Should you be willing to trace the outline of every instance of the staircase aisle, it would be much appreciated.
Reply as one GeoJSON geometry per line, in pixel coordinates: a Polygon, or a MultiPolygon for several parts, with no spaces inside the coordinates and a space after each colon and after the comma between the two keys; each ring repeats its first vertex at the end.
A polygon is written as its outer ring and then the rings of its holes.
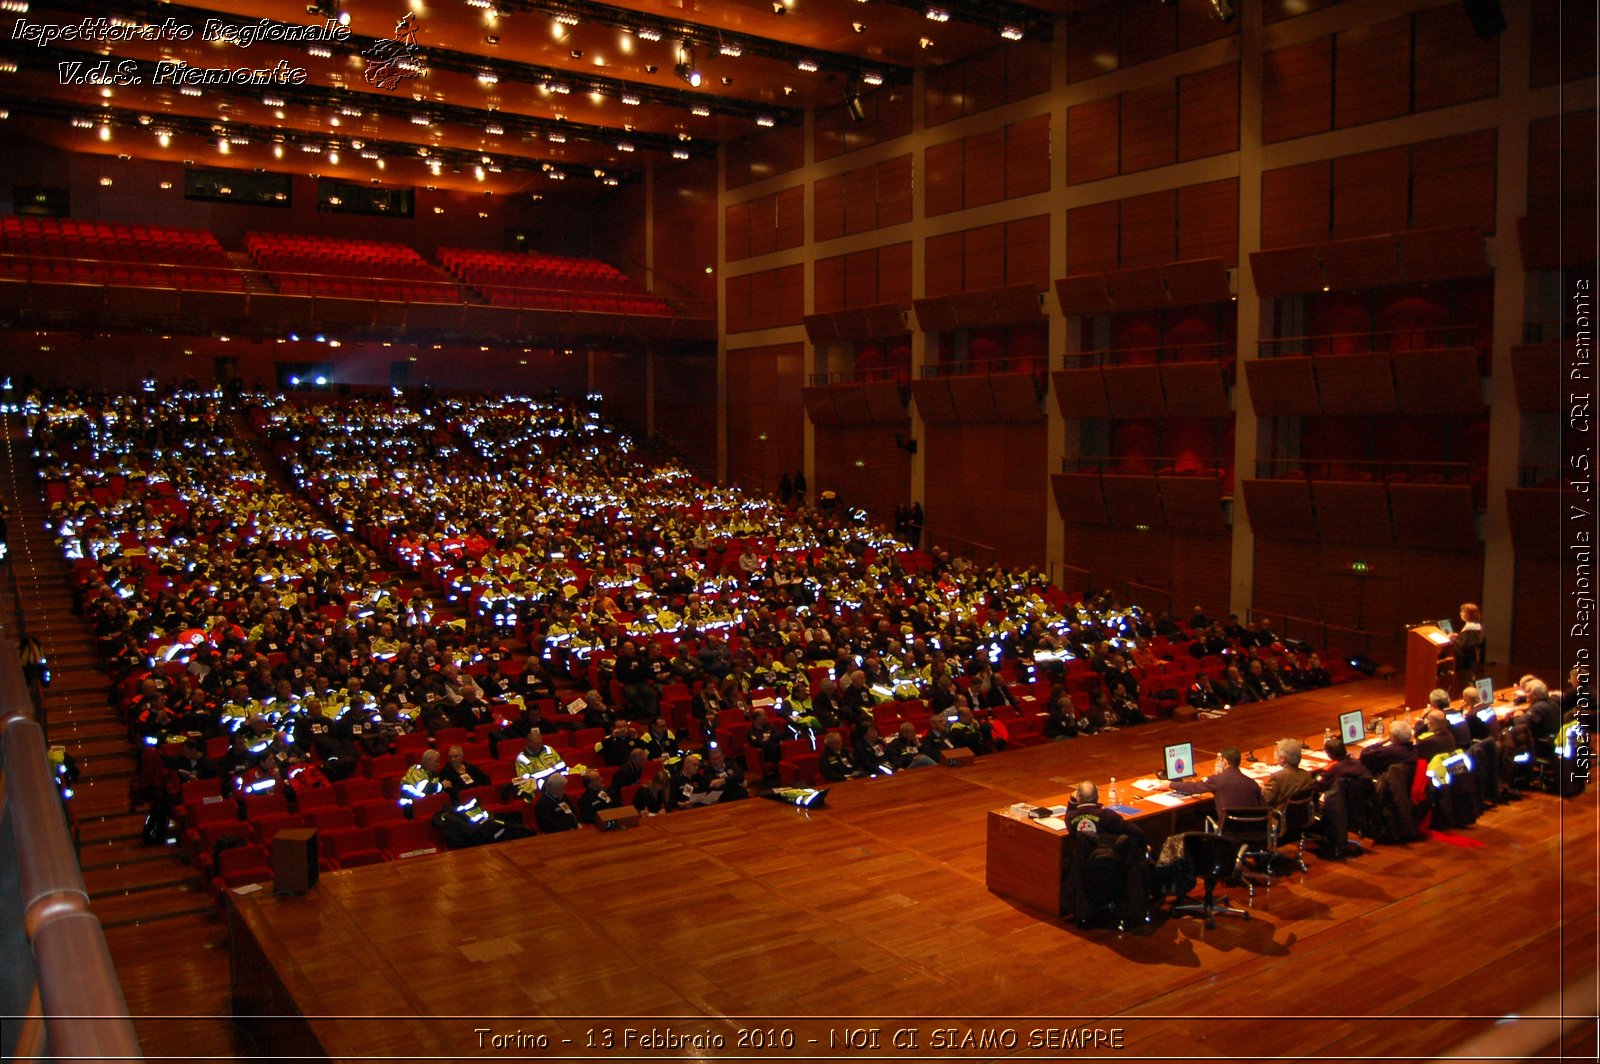
{"type": "MultiPolygon", "coordinates": [[[[110,696],[110,679],[101,664],[92,630],[74,613],[69,570],[46,527],[48,512],[30,461],[22,417],[5,416],[0,451],[0,495],[10,501],[9,542],[21,593],[24,629],[42,642],[53,680],[44,697],[48,743],[63,747],[76,761],[81,774],[68,809],[79,845],[80,861],[92,908],[101,921],[141,1043],[150,1059],[179,1054],[226,1060],[246,1052],[230,1018],[227,936],[195,869],[173,845],[145,846],[141,840],[146,811],[132,805],[130,790],[139,755],[110,696]]],[[[6,614],[14,613],[7,594],[6,614]]]]}

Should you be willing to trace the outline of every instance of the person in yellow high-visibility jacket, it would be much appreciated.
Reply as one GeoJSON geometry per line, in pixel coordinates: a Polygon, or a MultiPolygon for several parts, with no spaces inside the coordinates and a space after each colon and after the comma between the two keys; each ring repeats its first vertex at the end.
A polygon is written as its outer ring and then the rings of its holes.
{"type": "Polygon", "coordinates": [[[401,805],[409,805],[413,802],[446,789],[450,786],[449,782],[442,779],[440,773],[441,758],[438,751],[430,749],[423,752],[419,762],[408,769],[401,779],[399,800],[401,805]]]}
{"type": "Polygon", "coordinates": [[[534,727],[527,735],[524,749],[516,756],[513,772],[513,782],[524,797],[531,801],[537,800],[541,783],[556,772],[564,773],[568,767],[558,752],[543,743],[540,729],[534,727]]]}

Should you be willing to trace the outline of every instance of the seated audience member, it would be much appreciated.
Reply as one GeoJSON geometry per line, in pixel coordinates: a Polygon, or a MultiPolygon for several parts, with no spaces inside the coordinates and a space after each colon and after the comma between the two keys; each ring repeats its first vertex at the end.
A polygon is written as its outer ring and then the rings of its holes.
{"type": "Polygon", "coordinates": [[[1312,793],[1316,787],[1313,775],[1300,767],[1302,756],[1302,745],[1298,740],[1282,739],[1276,745],[1274,755],[1278,769],[1260,785],[1263,802],[1275,809],[1281,809],[1291,801],[1312,793]]]}
{"type": "Polygon", "coordinates": [[[1475,685],[1464,688],[1461,693],[1461,712],[1465,717],[1471,739],[1476,740],[1494,738],[1499,734],[1500,726],[1497,716],[1483,703],[1475,685]]]}
{"type": "Polygon", "coordinates": [[[1431,761],[1436,755],[1453,753],[1459,747],[1448,721],[1447,711],[1449,704],[1449,694],[1441,689],[1435,689],[1430,695],[1430,707],[1421,718],[1424,729],[1417,737],[1414,746],[1419,760],[1431,761]]]}
{"type": "Polygon", "coordinates": [[[1230,746],[1219,751],[1216,770],[1208,777],[1181,780],[1170,784],[1170,789],[1177,793],[1191,795],[1212,794],[1219,815],[1232,808],[1264,805],[1260,787],[1240,770],[1242,755],[1238,747],[1230,746]]]}
{"type": "Polygon", "coordinates": [[[459,745],[453,745],[448,748],[446,756],[447,760],[440,772],[441,782],[457,795],[470,788],[489,785],[492,781],[488,772],[480,767],[465,760],[463,748],[459,745]]]}
{"type": "Polygon", "coordinates": [[[669,728],[665,718],[657,716],[647,731],[638,736],[638,741],[647,752],[650,758],[661,760],[677,756],[681,753],[682,749],[675,732],[669,728]]]}
{"type": "Polygon", "coordinates": [[[1244,681],[1242,674],[1237,666],[1231,665],[1226,668],[1222,677],[1213,683],[1217,697],[1223,702],[1225,707],[1237,706],[1258,700],[1244,681]]]}
{"type": "Polygon", "coordinates": [[[1088,719],[1078,717],[1076,706],[1065,688],[1057,688],[1050,697],[1042,733],[1048,740],[1057,741],[1077,737],[1080,733],[1092,731],[1088,719]]]}
{"type": "Polygon", "coordinates": [[[1419,757],[1414,743],[1412,728],[1409,723],[1401,721],[1392,724],[1387,742],[1367,746],[1360,755],[1360,761],[1374,777],[1382,777],[1389,768],[1397,764],[1414,765],[1419,757]]]}
{"type": "Polygon", "coordinates": [[[630,751],[628,759],[623,765],[619,767],[612,777],[611,789],[615,797],[620,798],[625,787],[642,783],[651,756],[644,747],[637,747],[630,751]]]}
{"type": "Polygon", "coordinates": [[[409,805],[416,801],[445,789],[446,785],[440,775],[441,759],[439,751],[430,749],[422,753],[419,762],[408,769],[401,779],[399,800],[401,805],[409,805]]]}
{"type": "Polygon", "coordinates": [[[869,775],[876,773],[885,773],[892,774],[895,768],[888,743],[883,740],[875,724],[869,724],[861,729],[853,745],[853,761],[855,766],[869,775]]]}
{"type": "Polygon", "coordinates": [[[1520,720],[1525,722],[1534,739],[1553,741],[1561,722],[1561,710],[1556,701],[1551,698],[1546,683],[1536,678],[1529,678],[1521,686],[1526,696],[1526,705],[1517,715],[1520,720]]]}
{"type": "Polygon", "coordinates": [[[1331,686],[1332,678],[1330,671],[1323,665],[1319,654],[1313,652],[1308,655],[1305,666],[1299,670],[1302,688],[1321,688],[1331,686]]]}
{"type": "Polygon", "coordinates": [[[598,813],[616,806],[616,799],[605,787],[601,773],[595,769],[588,769],[584,775],[584,790],[578,800],[578,815],[581,823],[593,825],[598,824],[598,813]]]}
{"type": "Polygon", "coordinates": [[[936,760],[921,749],[921,740],[917,735],[915,725],[909,721],[903,721],[899,726],[896,738],[889,743],[888,750],[895,771],[937,764],[936,760]]]}
{"type": "Polygon", "coordinates": [[[1347,778],[1359,778],[1372,779],[1372,773],[1358,760],[1349,756],[1348,750],[1342,739],[1334,736],[1325,743],[1323,752],[1330,762],[1329,766],[1314,773],[1317,791],[1325,792],[1334,789],[1338,784],[1339,780],[1347,778]]]}
{"type": "Polygon", "coordinates": [[[663,814],[669,810],[671,798],[669,790],[671,778],[666,771],[656,773],[649,782],[639,786],[635,792],[632,802],[635,809],[643,816],[653,816],[663,814]]]}
{"type": "Polygon", "coordinates": [[[937,762],[942,752],[955,749],[960,745],[950,731],[949,723],[943,716],[935,715],[929,719],[928,728],[920,742],[920,752],[932,761],[937,762]]]}
{"type": "Polygon", "coordinates": [[[559,772],[545,777],[538,787],[539,795],[534,804],[534,815],[539,834],[551,834],[575,829],[580,825],[577,816],[567,799],[567,779],[565,773],[559,772]]]}
{"type": "Polygon", "coordinates": [[[743,768],[727,759],[725,747],[715,746],[707,753],[703,760],[701,774],[710,790],[722,792],[722,802],[740,800],[750,796],[745,784],[745,773],[743,768]]]}
{"type": "Polygon", "coordinates": [[[515,758],[513,772],[513,782],[526,799],[535,802],[540,792],[540,786],[546,779],[556,777],[564,778],[567,766],[559,753],[543,743],[541,730],[532,728],[526,738],[524,748],[515,758]]]}
{"type": "Polygon", "coordinates": [[[612,767],[619,767],[627,761],[631,752],[642,745],[631,722],[624,719],[618,719],[613,723],[610,734],[601,739],[595,746],[595,750],[603,764],[612,767]]]}
{"type": "Polygon", "coordinates": [[[1076,925],[1085,929],[1095,926],[1096,918],[1089,890],[1092,863],[1103,861],[1120,888],[1114,901],[1121,930],[1142,930],[1146,929],[1151,891],[1147,844],[1142,831],[1115,811],[1101,806],[1097,787],[1093,782],[1083,781],[1078,784],[1068,806],[1066,817],[1071,836],[1076,844],[1069,869],[1069,889],[1076,925]]]}
{"type": "Polygon", "coordinates": [[[850,754],[845,751],[842,736],[837,732],[828,732],[824,739],[820,754],[819,772],[824,780],[831,782],[840,782],[847,779],[858,778],[866,773],[859,770],[850,754]]]}
{"type": "Polygon", "coordinates": [[[991,753],[996,748],[993,738],[992,726],[988,721],[976,719],[971,709],[964,705],[958,707],[956,711],[957,719],[949,724],[949,730],[952,741],[976,755],[991,753]]]}
{"type": "Polygon", "coordinates": [[[493,817],[474,797],[458,804],[448,804],[433,817],[432,823],[450,848],[455,849],[487,844],[508,839],[525,837],[532,833],[521,824],[493,817]]]}
{"type": "Polygon", "coordinates": [[[1250,661],[1245,677],[1245,684],[1255,701],[1266,701],[1287,693],[1278,678],[1268,671],[1264,662],[1259,658],[1255,658],[1250,661]]]}

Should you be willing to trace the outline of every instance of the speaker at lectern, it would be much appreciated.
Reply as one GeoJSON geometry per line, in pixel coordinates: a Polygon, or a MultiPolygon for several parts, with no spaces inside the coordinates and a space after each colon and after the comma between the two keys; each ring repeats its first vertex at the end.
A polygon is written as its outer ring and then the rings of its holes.
{"type": "Polygon", "coordinates": [[[1411,709],[1421,709],[1427,705],[1428,696],[1436,687],[1452,692],[1455,681],[1455,657],[1449,634],[1437,625],[1426,623],[1409,628],[1406,639],[1405,705],[1411,709]]]}

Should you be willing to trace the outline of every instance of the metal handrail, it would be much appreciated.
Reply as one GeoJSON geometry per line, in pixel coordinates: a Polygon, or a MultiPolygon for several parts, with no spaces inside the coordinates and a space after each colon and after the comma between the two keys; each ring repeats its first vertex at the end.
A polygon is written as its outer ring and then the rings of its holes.
{"type": "Polygon", "coordinates": [[[1061,473],[1094,472],[1116,474],[1124,471],[1121,467],[1133,462],[1149,468],[1149,472],[1131,475],[1166,475],[1186,477],[1201,477],[1210,476],[1224,482],[1227,478],[1227,470],[1221,466],[1208,466],[1182,473],[1174,472],[1179,462],[1193,462],[1193,456],[1070,456],[1061,458],[1061,473]]]}
{"type": "Polygon", "coordinates": [[[1351,647],[1370,657],[1374,641],[1398,638],[1399,632],[1389,634],[1330,623],[1323,619],[1306,618],[1284,613],[1275,613],[1250,607],[1246,612],[1246,620],[1252,623],[1259,618],[1283,622],[1276,630],[1281,637],[1299,642],[1307,642],[1323,650],[1330,648],[1329,636],[1333,633],[1343,633],[1356,637],[1360,647],[1351,647]],[[1311,639],[1302,634],[1296,635],[1296,627],[1312,629],[1320,638],[1311,639]]]}
{"type": "Polygon", "coordinates": [[[1472,483],[1474,468],[1472,463],[1440,461],[1387,461],[1331,459],[1257,459],[1255,474],[1258,479],[1275,479],[1296,473],[1309,479],[1324,480],[1348,480],[1353,472],[1381,479],[1403,474],[1409,476],[1439,476],[1447,483],[1472,483]]]}
{"type": "MultiPolygon", "coordinates": [[[[1266,358],[1289,355],[1336,354],[1330,349],[1335,341],[1366,340],[1370,342],[1369,351],[1379,352],[1391,350],[1386,343],[1380,344],[1378,340],[1399,336],[1422,336],[1431,340],[1441,335],[1445,342],[1427,345],[1434,346],[1470,348],[1476,346],[1475,341],[1483,332],[1475,327],[1453,326],[1437,326],[1407,329],[1377,330],[1269,338],[1258,340],[1257,347],[1259,357],[1266,358]]],[[[1414,345],[1401,350],[1414,349],[1414,345]]]]}
{"type": "Polygon", "coordinates": [[[975,361],[956,361],[923,365],[921,375],[924,380],[954,376],[980,376],[1034,374],[1042,374],[1048,367],[1048,359],[1042,356],[1021,358],[1003,356],[992,359],[975,361]]]}
{"type": "Polygon", "coordinates": [[[876,369],[863,371],[859,370],[825,372],[809,374],[807,379],[810,386],[821,386],[839,384],[878,383],[891,383],[905,386],[910,381],[909,370],[876,369]]]}
{"type": "MultiPolygon", "coordinates": [[[[20,878],[19,918],[32,947],[37,993],[35,997],[50,1058],[143,1059],[99,919],[89,911],[89,900],[47,752],[43,731],[34,719],[12,631],[0,627],[0,756],[5,782],[3,816],[8,822],[20,878]]],[[[35,1023],[23,1023],[13,1053],[18,1058],[40,1055],[35,1023]]]]}
{"type": "Polygon", "coordinates": [[[1159,364],[1194,361],[1232,361],[1235,354],[1235,345],[1220,341],[1208,341],[1185,344],[1169,344],[1124,348],[1111,348],[1063,353],[1062,369],[1089,368],[1095,366],[1118,366],[1136,357],[1149,356],[1147,361],[1139,364],[1159,364]],[[1196,353],[1215,352],[1215,358],[1208,359],[1195,357],[1196,353]]]}

